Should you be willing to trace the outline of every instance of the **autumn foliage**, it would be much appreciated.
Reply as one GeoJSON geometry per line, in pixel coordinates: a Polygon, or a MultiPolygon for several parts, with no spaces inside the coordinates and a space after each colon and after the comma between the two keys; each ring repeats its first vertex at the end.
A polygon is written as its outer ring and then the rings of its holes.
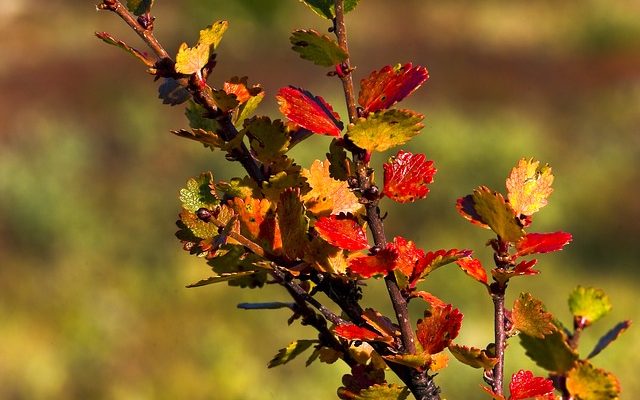
{"type": "Polygon", "coordinates": [[[97,8],[115,12],[140,35],[155,54],[144,53],[103,32],[97,37],[134,55],[160,83],[159,96],[165,104],[184,105],[189,128],[172,131],[177,136],[198,142],[218,156],[241,163],[247,174],[226,181],[216,180],[211,171],[189,179],[180,192],[181,207],[176,235],[185,251],[201,258],[213,274],[189,287],[223,282],[243,288],[259,288],[267,284],[279,284],[291,297],[292,303],[242,304],[245,309],[289,308],[289,324],[297,320],[318,330],[317,337],[300,339],[279,350],[268,365],[275,368],[310,350],[306,363],[344,361],[351,369],[336,392],[341,399],[404,399],[411,393],[420,400],[441,398],[434,373],[448,366],[448,353],[461,363],[482,370],[477,376],[487,384],[468,396],[518,400],[565,398],[586,399],[617,398],[621,388],[613,374],[595,367],[591,360],[631,325],[624,320],[603,337],[590,354],[582,358],[576,350],[580,333],[610,310],[609,300],[599,289],[578,287],[570,296],[569,305],[574,317],[572,328],[567,328],[530,293],[522,293],[511,307],[505,304],[505,293],[510,279],[536,275],[537,254],[560,251],[573,240],[570,232],[533,232],[535,214],[547,205],[554,179],[551,167],[531,158],[522,158],[507,176],[504,193],[481,186],[451,203],[464,219],[491,232],[488,244],[496,261],[493,267],[485,267],[470,249],[423,249],[410,239],[411,231],[389,240],[385,237],[381,199],[408,204],[428,197],[437,171],[436,164],[425,155],[400,149],[382,165],[382,186],[376,185],[370,154],[398,148],[423,131],[423,115],[398,105],[429,80],[427,68],[409,63],[385,66],[361,77],[357,99],[343,16],[357,6],[357,0],[306,0],[302,2],[323,19],[336,38],[308,29],[294,31],[289,41],[300,57],[328,70],[344,91],[349,115],[340,116],[326,100],[305,88],[287,86],[270,95],[244,77],[233,77],[214,86],[208,79],[216,64],[217,48],[229,24],[220,20],[201,30],[198,41],[191,46],[183,42],[173,58],[153,36],[152,1],[104,0],[97,8]],[[464,324],[461,310],[419,287],[432,272],[453,265],[485,287],[495,310],[495,341],[481,349],[455,342],[464,324]],[[508,381],[509,395],[504,393],[504,352],[509,339],[517,336],[531,359],[550,374],[542,378],[522,369],[508,381]],[[395,314],[387,316],[361,303],[369,279],[384,279],[395,314]],[[312,135],[327,135],[327,151],[310,165],[299,165],[287,152],[312,135]],[[255,114],[262,100],[276,101],[281,115],[279,120],[255,114]],[[424,307],[423,317],[412,323],[406,305],[414,300],[424,307]],[[405,385],[389,384],[384,376],[392,370],[405,385]]]}

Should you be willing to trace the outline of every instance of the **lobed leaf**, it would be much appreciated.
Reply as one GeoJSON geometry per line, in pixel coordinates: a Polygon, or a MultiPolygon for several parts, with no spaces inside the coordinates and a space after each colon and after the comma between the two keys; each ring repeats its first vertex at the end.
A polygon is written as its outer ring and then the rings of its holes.
{"type": "Polygon", "coordinates": [[[516,244],[517,256],[522,256],[537,253],[547,253],[562,250],[572,239],[572,235],[569,233],[558,231],[560,232],[548,233],[528,233],[516,244]]]}
{"type": "Polygon", "coordinates": [[[583,319],[587,326],[589,325],[610,312],[612,306],[608,297],[603,290],[595,288],[578,286],[571,293],[568,301],[570,310],[574,317],[583,319]]]}
{"type": "Polygon", "coordinates": [[[326,35],[322,34],[310,29],[306,30],[297,30],[293,32],[290,41],[293,46],[292,49],[299,54],[301,58],[308,60],[319,66],[330,67],[341,63],[347,59],[348,55],[339,45],[335,40],[326,35]]]}
{"type": "Polygon", "coordinates": [[[458,266],[467,274],[479,282],[488,287],[488,277],[486,272],[480,261],[480,260],[470,257],[462,257],[455,261],[458,266]]]}
{"type": "Polygon", "coordinates": [[[186,187],[181,189],[179,193],[179,198],[182,204],[182,207],[188,211],[195,213],[198,209],[203,208],[211,209],[219,204],[219,199],[214,190],[215,186],[213,175],[211,172],[205,172],[196,177],[187,179],[186,187]]]}
{"type": "Polygon", "coordinates": [[[221,40],[224,33],[228,27],[228,21],[217,21],[200,31],[199,39],[195,46],[189,47],[186,43],[182,43],[179,47],[175,62],[175,70],[179,73],[188,75],[198,73],[208,63],[210,56],[221,40]]]}
{"type": "Polygon", "coordinates": [[[631,324],[631,320],[627,320],[619,323],[613,328],[603,336],[601,337],[595,347],[587,357],[589,359],[593,358],[603,350],[611,343],[617,339],[620,334],[621,334],[629,328],[631,324]]]}
{"type": "Polygon", "coordinates": [[[566,387],[573,398],[584,400],[593,400],[618,399],[621,391],[620,385],[618,380],[613,374],[602,369],[596,368],[587,361],[579,361],[574,368],[567,373],[566,382],[566,387]]]}
{"type": "Polygon", "coordinates": [[[397,251],[398,255],[396,262],[398,271],[400,271],[407,277],[411,277],[417,267],[423,264],[426,256],[423,250],[416,247],[414,242],[399,236],[393,238],[394,239],[391,245],[393,249],[397,251]]]}
{"type": "Polygon", "coordinates": [[[398,251],[388,244],[386,248],[379,251],[374,255],[356,257],[351,259],[348,264],[350,272],[366,279],[376,275],[386,275],[394,270],[397,265],[398,251]]]}
{"type": "Polygon", "coordinates": [[[329,170],[331,177],[337,180],[345,181],[350,176],[353,169],[351,160],[347,156],[346,150],[344,148],[340,143],[341,139],[333,139],[330,144],[329,151],[326,155],[330,163],[329,170]]]}
{"type": "Polygon", "coordinates": [[[268,368],[273,368],[280,365],[283,365],[294,359],[308,349],[312,345],[318,343],[318,340],[298,340],[291,343],[286,347],[279,350],[278,352],[268,364],[268,368]]]}
{"type": "Polygon", "coordinates": [[[443,307],[435,307],[430,311],[425,312],[425,318],[417,321],[417,339],[426,353],[433,354],[439,353],[450,345],[452,340],[456,338],[459,332],[461,325],[463,316],[458,309],[454,309],[450,304],[443,307]]]}
{"type": "Polygon", "coordinates": [[[366,113],[387,109],[411,94],[425,82],[429,77],[428,72],[425,67],[419,66],[413,67],[412,63],[408,63],[404,65],[388,66],[383,67],[380,71],[374,71],[368,77],[361,80],[361,87],[358,101],[366,113]]]}
{"type": "Polygon", "coordinates": [[[514,304],[511,317],[514,329],[530,336],[542,339],[547,335],[552,334],[556,328],[553,323],[554,318],[552,314],[546,311],[542,302],[534,298],[528,293],[521,293],[519,297],[514,304]]]}
{"type": "Polygon", "coordinates": [[[472,347],[463,346],[455,344],[451,344],[448,348],[457,360],[473,368],[482,368],[485,370],[490,370],[494,367],[498,360],[496,357],[493,357],[488,354],[487,350],[484,350],[472,347]]]}
{"type": "MultiPolygon", "coordinates": [[[[315,13],[320,16],[329,20],[332,20],[335,16],[335,0],[299,0],[306,5],[315,13]]],[[[347,13],[355,8],[359,0],[344,0],[344,12],[347,13]]]]}
{"type": "Polygon", "coordinates": [[[333,111],[332,107],[319,96],[315,96],[309,92],[301,89],[290,86],[280,89],[276,97],[279,107],[280,112],[288,119],[297,125],[314,133],[338,137],[340,136],[343,126],[339,119],[339,115],[333,111]]]}
{"type": "Polygon", "coordinates": [[[260,246],[269,252],[278,253],[282,251],[282,241],[279,228],[271,202],[266,199],[257,199],[249,197],[244,199],[238,198],[234,198],[230,203],[237,214],[240,222],[242,235],[253,241],[260,246]]]}
{"type": "Polygon", "coordinates": [[[442,249],[434,252],[432,251],[428,252],[423,259],[416,267],[410,279],[410,287],[414,288],[419,281],[438,268],[454,262],[461,258],[471,256],[471,250],[462,250],[454,249],[446,250],[442,249]]]}
{"type": "Polygon", "coordinates": [[[433,182],[433,177],[437,170],[433,166],[433,161],[427,161],[425,154],[414,154],[400,150],[396,156],[387,163],[383,164],[384,172],[384,185],[383,194],[395,201],[401,203],[412,202],[416,200],[425,198],[429,192],[429,184],[433,182]]]}
{"type": "Polygon", "coordinates": [[[283,248],[283,252],[286,257],[292,260],[303,258],[309,242],[308,236],[309,220],[306,215],[306,211],[300,195],[300,190],[296,188],[289,188],[282,192],[277,207],[277,214],[282,240],[283,248]]]}
{"type": "Polygon", "coordinates": [[[517,215],[522,215],[529,216],[538,211],[547,204],[547,199],[553,191],[552,185],[554,178],[551,167],[547,165],[539,168],[539,161],[531,160],[521,159],[516,166],[512,170],[506,182],[508,197],[510,203],[517,215]]]}
{"type": "Polygon", "coordinates": [[[287,151],[289,146],[289,136],[282,121],[279,120],[271,121],[269,117],[263,116],[245,120],[244,128],[240,133],[249,138],[249,143],[255,157],[264,164],[268,165],[280,162],[287,151]]]}
{"type": "Polygon", "coordinates": [[[420,114],[407,110],[397,110],[393,109],[370,114],[365,118],[359,118],[352,124],[348,125],[348,137],[359,147],[368,151],[384,151],[388,149],[405,143],[413,137],[417,135],[424,126],[421,122],[424,117],[420,114]]]}
{"type": "Polygon", "coordinates": [[[354,251],[357,250],[362,250],[369,247],[365,230],[358,222],[357,218],[350,215],[339,214],[341,215],[332,215],[319,218],[315,223],[314,228],[321,238],[333,245],[342,249],[354,251]]]}

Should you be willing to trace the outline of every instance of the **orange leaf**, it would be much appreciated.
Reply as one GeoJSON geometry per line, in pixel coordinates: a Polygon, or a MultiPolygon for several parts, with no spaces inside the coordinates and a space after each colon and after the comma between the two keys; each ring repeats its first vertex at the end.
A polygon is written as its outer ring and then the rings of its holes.
{"type": "Polygon", "coordinates": [[[458,334],[460,329],[463,316],[458,309],[454,309],[450,304],[444,307],[435,307],[429,312],[425,312],[425,318],[418,321],[417,328],[417,338],[424,350],[430,354],[436,354],[448,347],[451,342],[458,334]]]}
{"type": "Polygon", "coordinates": [[[349,261],[349,268],[351,273],[359,275],[364,278],[369,278],[375,275],[386,275],[395,269],[397,265],[398,252],[389,244],[387,248],[380,250],[376,255],[363,256],[354,258],[349,261]]]}
{"type": "Polygon", "coordinates": [[[348,250],[362,250],[369,247],[365,230],[358,223],[357,219],[352,216],[346,216],[342,214],[340,215],[331,215],[327,217],[322,217],[317,220],[314,226],[320,237],[329,243],[337,247],[348,250]]]}
{"type": "Polygon", "coordinates": [[[363,207],[359,200],[350,189],[347,182],[334,179],[329,174],[330,162],[327,160],[323,161],[315,160],[309,170],[303,168],[302,176],[306,178],[311,190],[302,197],[308,210],[316,215],[323,215],[345,213],[350,213],[357,214],[363,207]]]}
{"type": "Polygon", "coordinates": [[[389,108],[412,93],[424,83],[429,77],[428,73],[425,67],[419,66],[413,67],[411,62],[402,66],[398,65],[394,67],[390,66],[386,66],[379,71],[374,71],[366,78],[361,80],[361,89],[359,95],[359,103],[367,113],[389,108]]]}
{"type": "Polygon", "coordinates": [[[480,261],[480,260],[470,257],[465,257],[457,260],[456,262],[459,267],[467,274],[486,286],[488,285],[488,281],[487,274],[480,261]]]}

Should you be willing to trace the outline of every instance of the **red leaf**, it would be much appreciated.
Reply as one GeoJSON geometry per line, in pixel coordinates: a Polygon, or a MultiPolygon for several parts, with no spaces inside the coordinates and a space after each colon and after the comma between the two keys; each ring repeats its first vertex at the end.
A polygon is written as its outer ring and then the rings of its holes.
{"type": "Polygon", "coordinates": [[[303,128],[315,133],[339,137],[342,129],[342,124],[339,120],[339,115],[333,111],[332,107],[319,96],[315,96],[309,92],[304,90],[292,87],[280,88],[276,97],[280,110],[286,118],[303,128]]]}
{"type": "Polygon", "coordinates": [[[410,287],[414,289],[418,282],[431,272],[440,267],[456,261],[460,258],[470,256],[472,252],[471,250],[460,250],[456,249],[446,250],[442,249],[434,252],[428,252],[418,265],[417,264],[410,279],[410,287]]]}
{"type": "Polygon", "coordinates": [[[356,217],[342,215],[331,215],[327,217],[322,217],[317,220],[314,227],[322,239],[333,245],[342,249],[351,250],[361,250],[369,247],[365,230],[358,223],[356,217]]]}
{"type": "Polygon", "coordinates": [[[335,334],[343,338],[350,340],[358,340],[367,341],[379,339],[381,336],[374,332],[365,328],[360,327],[354,324],[350,324],[346,324],[338,325],[333,329],[335,334]]]}
{"type": "Polygon", "coordinates": [[[488,285],[488,279],[487,274],[480,261],[477,259],[470,257],[465,257],[457,260],[456,262],[459,267],[466,273],[481,283],[483,283],[485,286],[488,285]]]}
{"type": "Polygon", "coordinates": [[[427,161],[425,154],[414,154],[400,150],[391,162],[383,164],[384,172],[384,186],[383,193],[394,201],[401,203],[412,202],[426,197],[429,191],[429,187],[427,185],[433,182],[433,177],[436,172],[432,161],[427,161]]]}
{"type": "Polygon", "coordinates": [[[423,291],[417,291],[412,293],[412,298],[417,298],[417,297],[421,298],[426,302],[433,308],[438,307],[446,307],[447,305],[446,303],[434,295],[430,293],[423,291]]]}
{"type": "Polygon", "coordinates": [[[394,270],[397,265],[398,252],[393,248],[392,244],[388,244],[387,248],[380,250],[376,255],[363,256],[351,259],[349,262],[349,268],[352,273],[359,275],[364,278],[368,278],[380,274],[385,275],[394,270]]]}
{"type": "Polygon", "coordinates": [[[527,234],[516,244],[517,254],[518,256],[522,256],[535,253],[546,253],[560,250],[572,240],[572,235],[569,233],[558,231],[560,232],[548,233],[531,233],[527,234]]]}
{"type": "Polygon", "coordinates": [[[426,353],[435,354],[445,349],[458,334],[460,329],[463,316],[458,309],[453,309],[450,304],[443,307],[435,307],[429,312],[425,312],[425,318],[418,321],[417,328],[417,338],[426,353]]]}
{"type": "Polygon", "coordinates": [[[423,263],[425,256],[425,252],[416,247],[414,242],[408,240],[402,237],[395,237],[393,243],[390,245],[398,252],[398,257],[396,261],[397,268],[404,273],[407,277],[411,276],[415,268],[423,263]]]}
{"type": "Polygon", "coordinates": [[[364,109],[366,113],[373,112],[388,108],[400,101],[409,95],[424,83],[429,77],[428,72],[425,67],[419,66],[413,67],[412,63],[408,63],[403,66],[398,65],[394,67],[390,66],[386,66],[379,71],[374,71],[366,78],[361,81],[361,89],[359,95],[359,103],[364,109]]]}
{"type": "Polygon", "coordinates": [[[531,371],[521,370],[514,374],[509,385],[510,393],[510,400],[523,400],[532,398],[548,400],[552,400],[555,398],[553,392],[554,390],[552,380],[541,377],[534,377],[531,371]]]}
{"type": "Polygon", "coordinates": [[[532,268],[537,264],[537,259],[532,259],[534,260],[527,261],[523,261],[516,265],[514,269],[514,275],[520,276],[525,275],[537,275],[541,271],[535,270],[532,268]]]}

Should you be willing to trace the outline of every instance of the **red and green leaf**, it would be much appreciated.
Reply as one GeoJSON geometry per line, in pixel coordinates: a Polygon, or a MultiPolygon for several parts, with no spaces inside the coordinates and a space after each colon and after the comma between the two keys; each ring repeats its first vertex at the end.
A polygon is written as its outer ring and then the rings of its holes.
{"type": "Polygon", "coordinates": [[[429,77],[428,72],[425,67],[419,66],[413,67],[411,62],[404,65],[386,66],[379,71],[375,71],[361,81],[361,87],[359,95],[359,103],[363,108],[366,113],[373,112],[389,108],[412,93],[424,83],[429,77]]]}
{"type": "Polygon", "coordinates": [[[460,330],[463,316],[458,309],[454,309],[450,304],[443,307],[435,307],[425,313],[425,317],[417,322],[417,338],[426,353],[433,354],[439,353],[450,345],[452,340],[456,338],[460,330]]]}
{"type": "Polygon", "coordinates": [[[332,107],[319,96],[315,96],[308,91],[289,86],[289,87],[281,88],[276,96],[281,113],[288,119],[297,125],[314,133],[328,135],[337,137],[341,135],[342,125],[339,119],[339,115],[333,111],[332,107]]]}
{"type": "Polygon", "coordinates": [[[456,264],[467,274],[479,282],[487,286],[488,284],[488,277],[486,271],[479,260],[471,257],[464,257],[456,260],[456,264]]]}
{"type": "Polygon", "coordinates": [[[386,275],[392,271],[397,267],[398,252],[389,244],[386,248],[379,251],[374,255],[370,255],[353,258],[349,261],[349,269],[352,273],[360,276],[364,278],[369,278],[376,275],[386,275]]]}
{"type": "Polygon", "coordinates": [[[333,245],[340,248],[353,251],[367,249],[369,246],[364,228],[359,224],[357,218],[351,215],[339,214],[341,215],[331,215],[319,218],[315,223],[314,228],[321,238],[333,245]]]}
{"type": "Polygon", "coordinates": [[[395,201],[401,203],[412,202],[416,200],[425,198],[429,192],[429,184],[433,182],[433,177],[436,172],[432,161],[427,161],[425,154],[414,154],[401,150],[391,161],[383,165],[384,171],[384,185],[383,194],[395,201]]]}
{"type": "Polygon", "coordinates": [[[522,256],[537,253],[547,253],[562,250],[572,239],[572,235],[569,233],[558,231],[560,232],[548,233],[528,233],[516,244],[517,256],[522,256]]]}

